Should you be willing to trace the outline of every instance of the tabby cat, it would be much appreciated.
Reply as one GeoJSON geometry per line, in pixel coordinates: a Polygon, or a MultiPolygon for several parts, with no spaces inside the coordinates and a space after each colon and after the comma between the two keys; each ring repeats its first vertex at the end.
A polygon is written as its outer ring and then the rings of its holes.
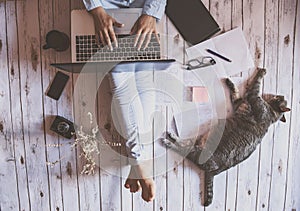
{"type": "Polygon", "coordinates": [[[257,71],[252,82],[249,86],[243,98],[240,97],[238,90],[232,82],[228,79],[225,81],[230,91],[230,96],[234,111],[232,116],[227,118],[225,122],[225,127],[218,146],[215,151],[209,153],[211,155],[205,163],[199,162],[201,153],[207,145],[203,139],[206,139],[208,133],[203,135],[190,145],[185,143],[189,140],[182,140],[174,135],[169,133],[163,143],[168,147],[187,157],[190,160],[198,166],[205,173],[204,182],[204,195],[202,195],[202,203],[205,207],[211,204],[213,196],[213,177],[218,174],[238,164],[249,157],[255,150],[257,146],[265,135],[271,125],[279,120],[285,122],[284,112],[291,111],[287,107],[287,103],[283,96],[262,97],[260,93],[262,79],[266,73],[266,69],[257,69],[257,71]]]}

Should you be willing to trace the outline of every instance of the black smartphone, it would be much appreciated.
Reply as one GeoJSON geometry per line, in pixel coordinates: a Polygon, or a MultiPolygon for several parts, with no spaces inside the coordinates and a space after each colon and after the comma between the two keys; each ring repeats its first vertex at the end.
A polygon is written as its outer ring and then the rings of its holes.
{"type": "Polygon", "coordinates": [[[60,97],[69,79],[69,76],[59,71],[58,71],[55,76],[48,90],[47,95],[48,96],[53,99],[58,100],[60,97]]]}

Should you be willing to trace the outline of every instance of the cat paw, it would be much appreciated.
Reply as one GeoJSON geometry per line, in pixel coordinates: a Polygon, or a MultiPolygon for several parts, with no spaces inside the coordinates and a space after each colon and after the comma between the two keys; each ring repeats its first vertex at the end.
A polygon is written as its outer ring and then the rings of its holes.
{"type": "Polygon", "coordinates": [[[163,145],[168,148],[170,148],[174,147],[174,145],[177,141],[178,140],[178,136],[175,134],[169,132],[165,132],[163,137],[161,137],[161,141],[162,145],[163,145]]]}
{"type": "Polygon", "coordinates": [[[167,139],[161,139],[161,144],[166,147],[169,148],[171,148],[172,144],[172,142],[171,142],[167,139]]]}
{"type": "Polygon", "coordinates": [[[173,143],[177,141],[179,138],[176,134],[168,132],[166,134],[166,138],[170,140],[169,141],[173,142],[173,143]]]}
{"type": "Polygon", "coordinates": [[[262,68],[258,68],[258,73],[257,74],[262,77],[265,75],[266,75],[266,69],[262,68]]]}

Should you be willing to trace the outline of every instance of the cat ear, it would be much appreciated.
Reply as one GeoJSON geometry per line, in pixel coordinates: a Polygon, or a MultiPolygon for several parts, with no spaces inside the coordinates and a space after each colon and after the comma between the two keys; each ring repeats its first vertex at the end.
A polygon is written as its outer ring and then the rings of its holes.
{"type": "Polygon", "coordinates": [[[284,115],[283,115],[280,120],[280,121],[285,122],[286,122],[286,119],[284,115]]]}

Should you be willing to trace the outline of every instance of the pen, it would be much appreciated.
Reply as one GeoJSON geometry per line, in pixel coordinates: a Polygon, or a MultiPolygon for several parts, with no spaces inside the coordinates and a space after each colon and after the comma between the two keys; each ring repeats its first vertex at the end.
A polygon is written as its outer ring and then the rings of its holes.
{"type": "Polygon", "coordinates": [[[224,56],[220,55],[220,54],[213,51],[209,49],[206,49],[207,52],[220,58],[228,62],[232,62],[232,61],[224,56]]]}

